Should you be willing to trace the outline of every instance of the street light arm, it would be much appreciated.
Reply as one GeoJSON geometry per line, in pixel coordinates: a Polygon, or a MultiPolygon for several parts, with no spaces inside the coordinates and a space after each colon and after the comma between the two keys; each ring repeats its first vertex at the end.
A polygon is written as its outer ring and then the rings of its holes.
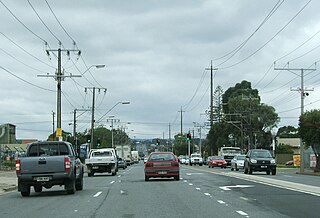
{"type": "Polygon", "coordinates": [[[103,115],[97,120],[97,122],[101,121],[104,117],[118,105],[121,104],[130,104],[130,102],[119,102],[117,103],[111,108],[103,115]]]}
{"type": "Polygon", "coordinates": [[[104,65],[92,65],[84,71],[81,75],[82,76],[93,67],[99,68],[103,68],[106,66],[104,65]]]}

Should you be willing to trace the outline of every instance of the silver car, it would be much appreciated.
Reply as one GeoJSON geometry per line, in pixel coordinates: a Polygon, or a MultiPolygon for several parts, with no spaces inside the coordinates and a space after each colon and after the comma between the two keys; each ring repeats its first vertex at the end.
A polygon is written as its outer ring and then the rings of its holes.
{"type": "Polygon", "coordinates": [[[245,155],[236,155],[231,161],[231,170],[232,172],[235,168],[236,171],[239,171],[239,169],[244,169],[244,161],[246,157],[245,155]]]}

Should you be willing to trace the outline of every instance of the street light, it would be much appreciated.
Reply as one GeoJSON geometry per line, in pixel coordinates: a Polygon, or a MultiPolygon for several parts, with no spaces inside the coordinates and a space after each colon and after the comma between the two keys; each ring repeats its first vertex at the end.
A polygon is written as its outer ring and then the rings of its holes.
{"type": "Polygon", "coordinates": [[[92,65],[84,71],[81,75],[82,76],[93,67],[99,68],[103,68],[106,66],[104,65],[92,65]]]}
{"type": "Polygon", "coordinates": [[[98,120],[97,122],[101,121],[108,113],[118,105],[121,104],[130,104],[130,102],[129,101],[125,101],[123,102],[119,102],[117,103],[111,108],[99,119],[98,120]]]}

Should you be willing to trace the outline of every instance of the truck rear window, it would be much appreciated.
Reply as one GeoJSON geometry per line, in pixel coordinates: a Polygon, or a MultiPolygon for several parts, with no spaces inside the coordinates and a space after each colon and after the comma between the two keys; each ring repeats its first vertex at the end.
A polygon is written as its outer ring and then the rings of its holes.
{"type": "Polygon", "coordinates": [[[69,155],[67,145],[63,144],[33,144],[35,145],[30,145],[29,152],[29,156],[56,156],[65,155],[69,155]]]}

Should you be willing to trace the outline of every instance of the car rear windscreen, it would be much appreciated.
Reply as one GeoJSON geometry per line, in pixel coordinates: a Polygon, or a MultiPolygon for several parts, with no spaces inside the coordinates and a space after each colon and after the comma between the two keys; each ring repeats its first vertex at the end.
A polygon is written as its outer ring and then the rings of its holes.
{"type": "Polygon", "coordinates": [[[29,156],[56,156],[65,155],[69,155],[68,149],[66,144],[33,144],[35,145],[30,145],[29,152],[29,156]]]}
{"type": "Polygon", "coordinates": [[[171,154],[152,154],[150,157],[150,161],[174,161],[175,159],[175,157],[171,154]]]}

